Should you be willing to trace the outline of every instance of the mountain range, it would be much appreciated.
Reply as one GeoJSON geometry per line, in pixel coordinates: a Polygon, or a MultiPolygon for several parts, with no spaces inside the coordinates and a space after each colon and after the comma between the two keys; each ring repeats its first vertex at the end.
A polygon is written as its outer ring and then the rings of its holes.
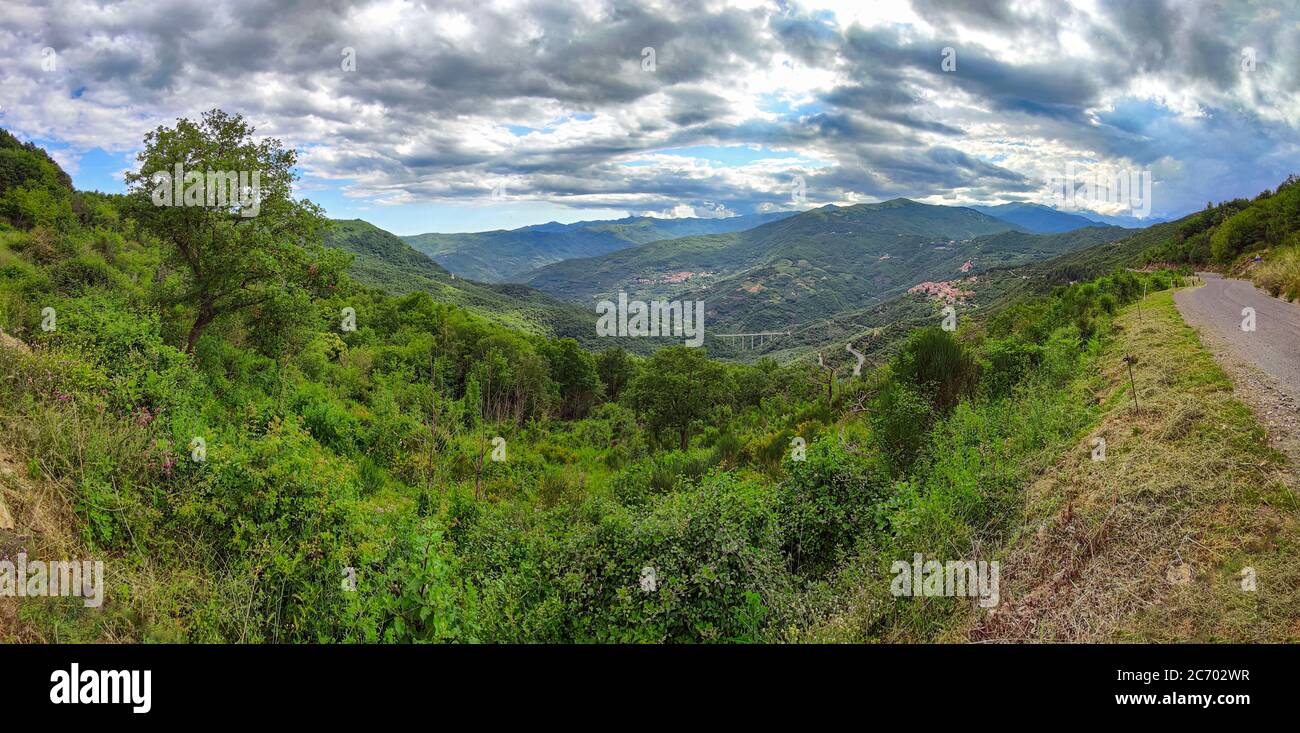
{"type": "Polygon", "coordinates": [[[723,218],[685,218],[629,217],[617,220],[585,221],[568,224],[553,222],[510,230],[450,234],[430,233],[401,237],[405,242],[457,275],[484,282],[518,282],[523,275],[546,265],[568,259],[603,254],[650,242],[686,236],[725,233],[747,229],[790,216],[799,212],[784,211],[723,218]]]}
{"type": "Polygon", "coordinates": [[[1059,234],[1037,234],[971,208],[927,205],[902,198],[881,203],[824,207],[739,232],[665,240],[598,256],[564,261],[544,267],[527,277],[531,286],[565,300],[586,304],[624,292],[632,299],[684,299],[704,301],[711,332],[784,332],[886,300],[924,281],[947,281],[979,270],[1024,264],[1122,236],[1125,230],[1097,225],[1059,234]]]}
{"type": "Polygon", "coordinates": [[[1100,222],[1081,215],[1064,212],[1044,205],[1021,202],[1014,202],[993,206],[970,206],[972,209],[1003,220],[1034,233],[1059,233],[1100,224],[1100,222]]]}
{"type": "Polygon", "coordinates": [[[991,206],[973,205],[969,207],[986,214],[997,217],[1036,233],[1055,233],[1069,231],[1083,227],[1101,225],[1110,225],[1133,229],[1146,227],[1165,220],[1158,218],[1150,218],[1142,219],[1130,216],[1105,215],[1090,211],[1077,213],[1057,209],[1039,204],[1023,202],[1012,202],[1005,204],[991,206]]]}
{"type": "MultiPolygon", "coordinates": [[[[697,300],[705,304],[709,351],[713,356],[748,360],[764,354],[785,359],[892,324],[913,324],[932,317],[938,306],[926,294],[908,295],[913,286],[960,289],[981,302],[1021,284],[998,274],[1114,242],[1134,232],[1028,203],[986,207],[1003,215],[995,216],[973,207],[938,206],[897,199],[880,203],[821,207],[810,211],[725,219],[658,220],[640,217],[607,222],[550,223],[503,232],[479,232],[480,240],[500,250],[516,249],[516,264],[537,257],[526,250],[542,238],[563,243],[547,251],[547,257],[598,239],[609,247],[611,236],[623,244],[617,250],[561,260],[522,274],[525,284],[486,283],[455,274],[409,243],[412,237],[399,237],[361,220],[336,221],[325,243],[353,253],[352,275],[363,282],[394,293],[424,290],[501,323],[539,334],[573,337],[589,348],[605,348],[614,342],[594,337],[594,302],[625,292],[630,299],[697,300]],[[753,350],[720,335],[755,332],[782,333],[753,350]],[[634,244],[633,239],[702,230],[706,232],[634,244]],[[715,232],[721,222],[758,224],[743,230],[715,232]],[[982,272],[994,278],[976,286],[982,272]]],[[[618,339],[621,346],[637,353],[647,353],[664,344],[657,339],[618,339]]]]}
{"type": "MultiPolygon", "coordinates": [[[[546,266],[568,260],[600,256],[654,242],[693,236],[704,236],[740,232],[804,213],[797,211],[782,211],[723,218],[668,218],[641,216],[567,223],[552,222],[513,229],[466,233],[430,233],[402,236],[404,242],[458,276],[485,283],[527,282],[546,266]]],[[[1060,233],[1093,226],[1112,225],[1130,228],[1149,226],[1154,220],[1062,211],[1045,205],[1023,202],[1013,202],[992,206],[977,205],[966,207],[998,219],[1015,228],[1038,234],[1060,233]]]]}

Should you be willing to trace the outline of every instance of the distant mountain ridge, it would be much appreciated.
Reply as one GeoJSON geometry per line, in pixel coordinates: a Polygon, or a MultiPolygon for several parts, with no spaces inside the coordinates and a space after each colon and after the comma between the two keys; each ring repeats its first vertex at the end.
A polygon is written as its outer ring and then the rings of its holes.
{"type": "MultiPolygon", "coordinates": [[[[805,259],[812,257],[840,258],[862,253],[864,238],[873,242],[882,236],[895,245],[900,237],[912,244],[932,240],[958,240],[1017,228],[1013,225],[970,209],[920,204],[906,199],[896,199],[888,202],[841,207],[830,205],[741,232],[663,240],[594,257],[565,261],[541,268],[526,279],[533,286],[566,299],[581,300],[612,291],[654,289],[651,280],[683,272],[708,273],[700,277],[728,277],[760,265],[774,257],[805,259]]],[[[903,254],[882,249],[872,257],[877,261],[903,254]]]]}
{"type": "Polygon", "coordinates": [[[568,259],[599,255],[654,241],[694,235],[716,234],[744,230],[791,216],[799,212],[773,212],[724,218],[692,218],[672,219],[642,216],[611,220],[584,221],[567,224],[552,222],[509,230],[450,234],[432,233],[404,236],[402,240],[457,275],[484,282],[518,282],[523,275],[546,265],[568,259]]]}
{"type": "Polygon", "coordinates": [[[1034,233],[1060,233],[1091,226],[1099,226],[1099,222],[1081,215],[1064,212],[1044,205],[1021,202],[1013,202],[994,206],[970,206],[970,208],[1014,224],[1034,233]]]}
{"type": "MultiPolygon", "coordinates": [[[[885,317],[911,321],[927,311],[922,301],[896,300],[913,286],[926,281],[944,282],[1046,261],[1129,236],[1129,231],[1072,216],[1039,218],[1024,227],[970,207],[937,206],[896,198],[882,203],[824,207],[775,219],[746,230],[661,239],[594,256],[553,262],[527,275],[527,284],[488,284],[455,275],[396,236],[361,220],[336,221],[326,243],[354,253],[353,274],[360,280],[394,293],[422,290],[505,324],[536,333],[574,337],[591,348],[610,345],[594,339],[594,301],[625,291],[634,299],[685,299],[705,301],[708,333],[793,330],[793,334],[763,351],[784,358],[850,334],[885,317]],[[1086,222],[1068,231],[1036,235],[1030,228],[1086,222]]],[[[583,238],[601,230],[654,226],[642,216],[608,222],[548,223],[509,232],[576,233],[583,238]]],[[[751,356],[712,338],[705,345],[716,356],[745,359],[751,356]]],[[[623,347],[646,354],[663,344],[629,338],[623,347]]],[[[683,230],[700,226],[700,220],[670,220],[683,230]]],[[[1033,217],[1045,214],[1032,208],[1021,211],[1033,217]]]]}
{"type": "MultiPolygon", "coordinates": [[[[579,306],[562,302],[525,285],[509,284],[486,284],[455,276],[423,254],[414,250],[397,236],[363,220],[332,220],[324,238],[325,245],[354,254],[350,275],[360,282],[396,295],[417,291],[427,292],[437,300],[461,306],[484,318],[525,332],[556,337],[572,337],[590,348],[610,346],[609,339],[596,341],[593,315],[579,306]]],[[[647,354],[652,345],[640,341],[619,339],[619,344],[630,350],[647,354]]]]}
{"type": "MultiPolygon", "coordinates": [[[[422,290],[495,321],[531,332],[576,338],[591,349],[612,345],[608,339],[595,339],[593,301],[623,289],[634,297],[704,300],[707,311],[707,350],[715,356],[748,360],[757,356],[714,338],[713,334],[754,330],[793,330],[792,335],[770,343],[762,352],[783,360],[889,322],[919,322],[931,310],[922,299],[899,297],[918,282],[951,280],[997,272],[1071,255],[1130,235],[1124,229],[1096,224],[1054,234],[1037,234],[971,208],[927,205],[902,198],[886,202],[842,207],[832,205],[769,222],[749,230],[660,240],[595,257],[568,260],[543,267],[528,279],[536,288],[519,284],[485,284],[454,275],[392,234],[361,220],[334,221],[325,243],[355,254],[352,273],[358,280],[394,293],[422,290]]],[[[618,339],[620,346],[645,354],[663,345],[652,339],[618,339]]],[[[549,224],[538,227],[585,230],[590,224],[549,224]]],[[[983,300],[990,284],[975,285],[983,300]]]]}
{"type": "Polygon", "coordinates": [[[1131,216],[1106,215],[1091,211],[1065,211],[1040,204],[1025,202],[1013,202],[994,206],[972,205],[969,208],[1000,218],[1036,233],[1060,233],[1088,226],[1107,225],[1118,226],[1131,229],[1147,227],[1166,220],[1158,217],[1139,218],[1131,216]]]}

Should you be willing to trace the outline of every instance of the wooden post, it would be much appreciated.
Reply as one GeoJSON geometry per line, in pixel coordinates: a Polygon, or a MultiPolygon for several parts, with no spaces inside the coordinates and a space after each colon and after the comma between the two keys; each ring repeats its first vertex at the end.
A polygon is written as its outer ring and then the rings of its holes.
{"type": "Polygon", "coordinates": [[[1136,363],[1137,359],[1131,355],[1126,355],[1123,360],[1127,364],[1130,378],[1130,383],[1134,406],[1134,414],[1136,414],[1138,410],[1138,402],[1136,392],[1135,381],[1133,373],[1133,364],[1136,363]]]}

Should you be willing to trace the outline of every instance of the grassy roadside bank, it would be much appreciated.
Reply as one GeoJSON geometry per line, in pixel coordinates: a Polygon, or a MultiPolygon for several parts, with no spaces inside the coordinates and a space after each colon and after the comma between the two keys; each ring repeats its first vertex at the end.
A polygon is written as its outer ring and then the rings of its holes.
{"type": "Polygon", "coordinates": [[[804,635],[805,640],[839,642],[1276,642],[1300,639],[1300,575],[1291,559],[1300,551],[1300,505],[1278,477],[1288,469],[1247,406],[1233,398],[1231,382],[1176,311],[1170,290],[1149,295],[1140,311],[1132,305],[1117,314],[1102,345],[1095,345],[1071,380],[1024,391],[1002,406],[989,404],[954,413],[943,428],[953,440],[937,441],[921,490],[927,505],[944,508],[944,522],[924,516],[918,524],[933,530],[863,552],[859,565],[846,571],[840,581],[857,586],[844,610],[804,635]],[[892,597],[890,562],[921,551],[927,560],[984,559],[1000,561],[1000,603],[992,612],[979,608],[974,599],[942,597],[892,597]],[[1125,357],[1135,356],[1136,411],[1125,357]],[[996,519],[970,507],[1000,503],[996,519]],[[1105,460],[1093,460],[1101,440],[1105,443],[1105,460]],[[1247,576],[1253,577],[1255,590],[1242,589],[1247,576]]]}
{"type": "Polygon", "coordinates": [[[1003,561],[1002,605],[986,619],[968,615],[949,638],[1000,641],[1275,642],[1300,639],[1300,571],[1292,560],[1300,550],[1300,505],[1277,477],[1286,467],[1247,406],[1233,398],[1229,380],[1176,311],[1170,291],[1150,296],[1141,314],[1132,306],[1115,321],[1117,332],[1097,365],[1103,384],[1097,395],[1105,411],[1092,433],[1027,489],[1023,528],[1003,561]],[[1134,371],[1139,406],[1134,412],[1125,355],[1137,357],[1134,371]],[[1106,440],[1106,460],[1092,460],[1093,438],[1106,440]]]}

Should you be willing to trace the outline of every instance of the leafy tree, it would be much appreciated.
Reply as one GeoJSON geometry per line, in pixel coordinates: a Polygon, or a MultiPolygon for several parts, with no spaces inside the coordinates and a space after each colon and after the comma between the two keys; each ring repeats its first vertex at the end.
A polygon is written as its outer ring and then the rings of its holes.
{"type": "Polygon", "coordinates": [[[1211,254],[1218,262],[1225,263],[1231,262],[1238,254],[1252,246],[1264,236],[1265,223],[1259,209],[1252,207],[1231,216],[1222,223],[1210,239],[1211,254]]]}
{"type": "Polygon", "coordinates": [[[585,416],[599,396],[601,385],[597,375],[596,360],[594,356],[581,348],[575,339],[567,338],[546,344],[544,354],[549,364],[550,377],[559,387],[562,417],[572,418],[585,416]]]}
{"type": "Polygon", "coordinates": [[[513,335],[498,333],[481,339],[475,349],[472,373],[482,391],[482,415],[485,420],[496,422],[509,419],[523,421],[544,411],[555,398],[555,388],[549,377],[546,360],[527,342],[513,335]]]}
{"type": "Polygon", "coordinates": [[[29,143],[22,143],[6,131],[0,129],[0,215],[21,228],[40,226],[60,230],[68,230],[76,221],[72,207],[72,180],[44,150],[29,143]]]}
{"type": "Polygon", "coordinates": [[[48,153],[30,143],[23,143],[5,130],[0,130],[0,215],[25,230],[38,225],[66,231],[75,220],[72,207],[73,182],[48,153]]]}
{"type": "Polygon", "coordinates": [[[753,365],[732,366],[732,372],[736,387],[736,403],[741,406],[758,406],[764,398],[771,396],[776,371],[778,367],[775,361],[769,357],[765,357],[753,365]]]}
{"type": "Polygon", "coordinates": [[[170,246],[169,255],[184,278],[174,299],[196,311],[184,348],[190,353],[206,327],[218,317],[283,300],[299,299],[303,293],[323,296],[335,287],[346,264],[346,255],[320,245],[320,232],[326,221],[317,205],[292,198],[296,153],[273,138],[254,140],[252,127],[240,116],[214,110],[204,113],[198,123],[181,118],[173,128],[159,127],[145,136],[145,149],[139,154],[140,170],[126,176],[134,213],[145,228],[170,246]],[[241,173],[240,187],[233,191],[220,176],[241,173]],[[183,180],[171,180],[180,164],[183,180]],[[179,201],[172,192],[184,189],[179,201]],[[216,188],[228,194],[218,199],[216,188]]]}
{"type": "Polygon", "coordinates": [[[636,375],[636,365],[624,350],[619,347],[611,347],[601,352],[596,358],[596,367],[600,380],[604,387],[607,398],[612,401],[617,401],[623,390],[636,375]]]}
{"type": "Polygon", "coordinates": [[[477,427],[481,418],[482,402],[482,396],[477,376],[472,375],[467,381],[462,400],[464,407],[465,424],[472,428],[477,427]]]}
{"type": "MultiPolygon", "coordinates": [[[[7,153],[14,153],[15,157],[11,159],[6,156],[0,156],[0,159],[10,160],[14,161],[12,165],[19,168],[36,166],[43,162],[50,166],[50,171],[56,180],[57,184],[70,190],[73,184],[69,175],[62,170],[43,148],[31,143],[23,143],[6,130],[0,129],[0,151],[7,153]],[[33,162],[17,162],[30,157],[33,162]]],[[[11,179],[7,176],[0,176],[0,186],[18,185],[22,180],[11,179]]],[[[6,170],[10,164],[0,166],[0,170],[6,170]]],[[[0,188],[2,194],[4,188],[0,188]]]]}
{"type": "Polygon", "coordinates": [[[25,185],[9,190],[0,201],[0,214],[22,228],[42,227],[65,232],[74,225],[76,219],[72,209],[69,197],[51,189],[34,185],[25,185]]]}
{"type": "Polygon", "coordinates": [[[691,423],[708,415],[714,404],[728,396],[729,374],[721,364],[709,360],[701,350],[684,346],[674,346],[657,351],[628,387],[631,401],[635,408],[647,421],[651,430],[673,429],[679,433],[680,449],[685,450],[688,446],[689,430],[691,423]]]}

